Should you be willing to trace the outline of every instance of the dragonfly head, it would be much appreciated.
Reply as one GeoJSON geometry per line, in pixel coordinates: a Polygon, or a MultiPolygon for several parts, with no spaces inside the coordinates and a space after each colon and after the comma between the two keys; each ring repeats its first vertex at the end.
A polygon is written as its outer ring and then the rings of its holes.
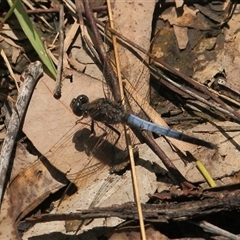
{"type": "Polygon", "coordinates": [[[72,110],[75,115],[80,116],[86,117],[88,116],[88,112],[85,104],[89,102],[89,98],[85,95],[80,95],[76,98],[73,98],[71,102],[70,106],[72,110]]]}

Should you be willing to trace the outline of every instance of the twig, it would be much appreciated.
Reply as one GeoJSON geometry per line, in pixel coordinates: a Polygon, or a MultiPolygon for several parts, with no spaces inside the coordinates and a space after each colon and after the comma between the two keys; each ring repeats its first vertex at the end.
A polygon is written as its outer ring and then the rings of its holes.
{"type": "Polygon", "coordinates": [[[161,77],[170,83],[177,88],[188,94],[190,96],[211,107],[217,110],[222,113],[227,115],[239,122],[240,121],[240,117],[238,113],[236,117],[235,111],[231,111],[221,107],[219,107],[213,104],[208,100],[206,100],[203,98],[197,95],[193,92],[189,90],[183,86],[175,82],[169,78],[164,74],[161,74],[161,77]]]}
{"type": "Polygon", "coordinates": [[[1,197],[0,204],[1,204],[3,196],[5,184],[6,184],[6,177],[10,161],[10,159],[14,145],[17,134],[24,115],[27,109],[28,104],[37,81],[42,73],[43,73],[42,64],[40,61],[36,61],[28,66],[28,67],[21,76],[24,80],[21,93],[18,96],[18,98],[12,114],[3,144],[0,157],[0,199],[1,197]]]}
{"type": "Polygon", "coordinates": [[[184,190],[188,191],[190,189],[194,189],[195,187],[191,182],[187,181],[184,177],[175,166],[167,156],[164,152],[155,141],[151,134],[145,130],[141,132],[142,136],[143,136],[146,143],[151,149],[162,161],[165,166],[179,185],[184,192],[184,190]]]}
{"type": "Polygon", "coordinates": [[[84,9],[82,1],[76,0],[75,1],[76,10],[78,17],[78,21],[81,32],[82,39],[85,44],[86,49],[87,49],[94,59],[95,57],[99,63],[102,64],[102,62],[96,50],[90,40],[90,39],[87,29],[86,31],[86,26],[84,25],[83,14],[84,9]]]}
{"type": "MultiPolygon", "coordinates": [[[[51,8],[47,9],[41,9],[27,10],[25,11],[29,14],[32,14],[51,13],[59,12],[59,9],[54,8],[51,8]]],[[[93,7],[92,10],[94,12],[98,12],[105,11],[107,10],[107,6],[105,5],[101,5],[103,6],[93,7]]]]}
{"type": "Polygon", "coordinates": [[[9,62],[7,57],[3,49],[1,49],[0,54],[5,62],[6,65],[10,74],[10,75],[14,81],[15,82],[15,86],[16,86],[18,92],[19,92],[19,88],[18,83],[13,72],[11,65],[9,62]]]}
{"type": "Polygon", "coordinates": [[[43,9],[39,8],[39,9],[26,10],[27,13],[30,14],[39,14],[52,13],[59,12],[59,9],[55,8],[43,9]]]}
{"type": "MultiPolygon", "coordinates": [[[[43,16],[35,15],[36,17],[41,19],[50,29],[54,29],[53,28],[43,16]]],[[[29,2],[31,1],[23,0],[21,1],[28,7],[33,10],[34,10],[34,6],[33,8],[32,3],[29,2]]]]}
{"type": "Polygon", "coordinates": [[[60,4],[59,19],[59,53],[57,69],[56,82],[55,88],[54,90],[54,94],[53,94],[56,99],[59,99],[61,96],[62,78],[63,59],[64,49],[64,7],[62,3],[60,4]]]}
{"type": "Polygon", "coordinates": [[[112,91],[114,98],[116,102],[120,103],[122,99],[121,98],[120,91],[117,79],[115,74],[106,54],[101,36],[97,27],[96,20],[93,15],[93,13],[90,7],[89,0],[83,0],[83,2],[85,10],[85,14],[88,21],[91,27],[91,29],[95,38],[93,42],[94,42],[95,49],[96,48],[100,58],[104,67],[104,74],[112,91]]]}
{"type": "MultiPolygon", "coordinates": [[[[124,125],[124,130],[127,147],[130,161],[133,190],[138,212],[140,229],[141,233],[142,240],[146,240],[146,233],[144,223],[144,219],[141,204],[139,189],[137,179],[133,150],[130,135],[130,127],[126,125],[124,125]]],[[[112,40],[114,49],[114,53],[116,65],[118,81],[119,81],[120,95],[122,100],[122,104],[124,107],[126,106],[124,96],[123,84],[121,70],[120,63],[118,46],[117,39],[115,35],[112,35],[112,40]]],[[[110,0],[107,0],[109,18],[110,22],[110,26],[114,29],[114,25],[112,17],[112,12],[110,0]]]]}
{"type": "MultiPolygon", "coordinates": [[[[237,188],[231,189],[231,185],[222,190],[215,188],[211,191],[211,188],[207,191],[192,193],[189,194],[189,199],[183,194],[177,199],[175,195],[170,192],[169,195],[174,197],[173,202],[168,201],[163,203],[163,201],[159,204],[142,204],[143,212],[145,220],[151,222],[166,222],[166,220],[181,221],[199,219],[199,218],[222,212],[238,211],[240,205],[239,196],[240,196],[239,183],[237,188]],[[184,195],[186,200],[184,202],[184,195]]],[[[92,219],[99,218],[118,217],[124,219],[138,220],[138,214],[136,210],[136,205],[133,203],[126,203],[121,205],[102,208],[95,208],[79,211],[74,213],[60,214],[49,214],[37,216],[25,219],[26,222],[36,223],[41,222],[61,221],[68,220],[73,220],[92,219]]]]}
{"type": "Polygon", "coordinates": [[[227,239],[234,240],[240,240],[240,237],[227,231],[220,228],[212,224],[205,221],[199,222],[200,223],[196,222],[190,221],[189,222],[202,228],[204,231],[221,236],[227,237],[227,239]]]}

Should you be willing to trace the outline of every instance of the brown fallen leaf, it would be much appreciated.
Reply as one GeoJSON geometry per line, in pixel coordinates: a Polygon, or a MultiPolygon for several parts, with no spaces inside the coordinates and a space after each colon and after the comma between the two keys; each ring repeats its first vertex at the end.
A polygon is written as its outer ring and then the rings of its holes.
{"type": "Polygon", "coordinates": [[[55,180],[47,169],[40,160],[36,160],[36,156],[30,155],[21,142],[17,144],[14,162],[11,175],[10,184],[8,185],[6,193],[3,200],[0,219],[0,230],[1,236],[7,239],[20,239],[17,229],[17,225],[19,221],[37,206],[52,193],[53,193],[65,185],[65,184],[55,180]]]}
{"type": "MultiPolygon", "coordinates": [[[[110,240],[140,240],[142,239],[140,231],[138,228],[134,229],[134,227],[126,227],[122,229],[118,229],[109,237],[107,238],[110,240]]],[[[163,239],[161,240],[165,240],[169,239],[168,237],[163,234],[162,234],[152,226],[146,226],[146,239],[156,240],[163,239]]]]}
{"type": "Polygon", "coordinates": [[[177,13],[176,8],[177,7],[173,6],[168,8],[161,14],[160,18],[161,18],[166,21],[167,19],[171,25],[175,25],[185,27],[189,27],[201,30],[205,30],[209,28],[208,24],[203,21],[199,20],[197,15],[198,11],[199,10],[193,10],[186,5],[184,5],[183,8],[183,13],[180,17],[177,13]]]}
{"type": "Polygon", "coordinates": [[[188,28],[186,27],[181,27],[174,25],[173,26],[174,32],[177,39],[179,49],[185,49],[188,43],[188,28]]]}
{"type": "Polygon", "coordinates": [[[182,7],[183,3],[184,5],[184,0],[176,0],[175,2],[176,8],[178,8],[182,7]]]}

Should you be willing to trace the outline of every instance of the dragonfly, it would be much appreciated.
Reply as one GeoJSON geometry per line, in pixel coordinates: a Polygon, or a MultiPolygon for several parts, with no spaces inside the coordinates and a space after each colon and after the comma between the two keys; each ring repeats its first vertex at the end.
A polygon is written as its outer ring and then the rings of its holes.
{"type": "Polygon", "coordinates": [[[77,97],[72,99],[70,106],[74,114],[78,116],[83,118],[90,117],[94,121],[103,122],[106,126],[122,123],[137,128],[141,130],[146,130],[159,135],[162,135],[186,142],[207,147],[213,149],[217,147],[210,142],[187,135],[179,131],[173,130],[173,129],[158,125],[147,121],[139,117],[124,110],[123,106],[107,98],[99,98],[89,103],[89,99],[86,95],[82,94],[77,97]]]}

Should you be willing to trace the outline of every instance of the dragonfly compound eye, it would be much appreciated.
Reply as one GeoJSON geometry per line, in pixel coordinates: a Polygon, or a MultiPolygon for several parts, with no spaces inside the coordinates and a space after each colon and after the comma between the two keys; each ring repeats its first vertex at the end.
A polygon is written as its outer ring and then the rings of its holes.
{"type": "Polygon", "coordinates": [[[85,95],[81,94],[83,95],[79,95],[77,98],[77,100],[80,104],[81,101],[81,104],[84,104],[89,102],[89,98],[85,95]]]}
{"type": "Polygon", "coordinates": [[[79,103],[75,97],[74,99],[72,99],[70,106],[74,114],[78,116],[82,116],[83,111],[82,110],[82,106],[81,102],[79,103]]]}
{"type": "Polygon", "coordinates": [[[75,115],[80,116],[86,115],[85,111],[86,111],[83,105],[86,103],[90,102],[89,101],[88,97],[85,95],[80,95],[76,98],[73,98],[71,102],[70,106],[72,110],[75,115]]]}

